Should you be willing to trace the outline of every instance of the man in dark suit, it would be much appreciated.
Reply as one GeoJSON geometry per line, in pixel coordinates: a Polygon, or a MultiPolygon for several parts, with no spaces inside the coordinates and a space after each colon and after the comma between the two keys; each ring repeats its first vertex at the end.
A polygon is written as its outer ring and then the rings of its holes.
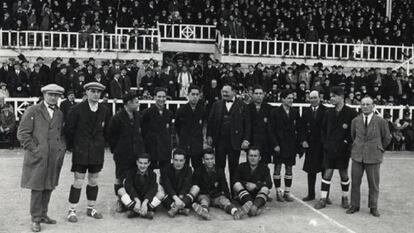
{"type": "Polygon", "coordinates": [[[301,145],[306,151],[305,160],[304,164],[303,169],[307,173],[308,191],[308,195],[301,200],[306,201],[310,201],[315,199],[315,189],[316,177],[317,173],[322,172],[323,148],[321,138],[321,128],[326,108],[320,101],[319,92],[317,91],[313,91],[309,94],[310,102],[310,107],[304,108],[302,114],[300,122],[299,139],[301,145]]]}
{"type": "Polygon", "coordinates": [[[272,107],[267,103],[263,103],[264,97],[264,88],[258,85],[253,88],[253,102],[248,105],[248,109],[251,121],[251,135],[250,144],[259,148],[261,156],[261,162],[267,164],[271,163],[271,157],[274,153],[274,148],[276,145],[276,138],[272,129],[274,128],[274,120],[272,117],[272,107]]]}
{"type": "Polygon", "coordinates": [[[240,151],[242,149],[247,149],[249,145],[251,127],[250,124],[250,117],[247,108],[243,102],[236,98],[234,87],[229,84],[225,84],[222,89],[222,100],[216,101],[213,105],[209,116],[207,130],[207,144],[215,147],[216,153],[217,166],[222,169],[225,169],[227,157],[228,157],[230,180],[230,187],[232,187],[234,183],[234,176],[239,163],[240,151]]]}
{"type": "Polygon", "coordinates": [[[156,88],[154,100],[156,104],[145,110],[144,109],[143,116],[142,133],[145,143],[146,151],[150,154],[151,158],[151,169],[162,168],[169,165],[171,161],[171,154],[172,148],[171,139],[172,131],[173,113],[165,108],[166,96],[166,89],[162,88],[156,88]]]}
{"type": "Polygon", "coordinates": [[[77,203],[79,202],[83,181],[88,171],[88,183],[86,187],[86,194],[88,201],[88,205],[86,215],[96,219],[103,218],[102,214],[95,209],[95,205],[98,193],[98,181],[99,173],[103,167],[104,157],[105,142],[108,138],[108,127],[110,119],[110,114],[108,109],[103,105],[98,102],[102,92],[106,88],[102,84],[95,82],[90,82],[83,87],[86,90],[87,100],[73,107],[69,113],[66,123],[65,131],[68,147],[72,149],[73,153],[72,158],[72,166],[71,171],[74,172],[74,182],[70,190],[69,199],[70,207],[67,218],[72,223],[77,222],[76,209],[77,203]]]}
{"type": "Polygon", "coordinates": [[[206,119],[206,112],[204,106],[199,102],[200,96],[200,90],[198,86],[191,85],[188,90],[188,98],[189,102],[178,109],[176,114],[175,121],[175,128],[177,132],[179,140],[178,147],[185,150],[187,156],[186,161],[189,165],[191,159],[191,166],[195,169],[199,168],[202,164],[203,148],[203,129],[204,123],[206,119]]]}
{"type": "MultiPolygon", "coordinates": [[[[112,152],[115,163],[115,181],[114,188],[116,197],[118,195],[118,191],[122,186],[122,182],[126,177],[126,175],[129,170],[136,171],[137,168],[136,163],[136,156],[144,152],[144,144],[141,132],[141,123],[142,117],[138,111],[139,105],[139,101],[137,96],[133,94],[128,94],[123,96],[123,103],[124,107],[110,120],[109,131],[111,136],[109,140],[111,152],[112,152]]],[[[126,210],[119,197],[116,212],[123,212],[126,210]]]]}
{"type": "Polygon", "coordinates": [[[298,125],[300,117],[299,113],[297,109],[292,108],[293,100],[293,92],[288,89],[281,92],[282,105],[275,109],[273,118],[275,123],[274,131],[276,136],[276,145],[273,150],[277,152],[274,157],[275,168],[273,178],[275,184],[277,200],[281,202],[286,201],[292,203],[293,199],[290,195],[290,189],[292,184],[293,174],[292,168],[295,164],[296,158],[298,151],[298,125]],[[284,179],[285,185],[285,189],[283,195],[281,189],[281,170],[283,163],[285,166],[285,175],[284,179]]]}
{"type": "Polygon", "coordinates": [[[116,99],[121,99],[124,92],[123,89],[122,80],[120,80],[120,73],[116,71],[113,77],[113,78],[110,83],[110,94],[111,98],[116,99]]]}
{"type": "Polygon", "coordinates": [[[323,165],[324,170],[321,187],[321,200],[315,205],[315,209],[321,209],[326,207],[328,194],[334,170],[338,168],[341,179],[342,197],[342,208],[349,209],[349,187],[350,181],[348,175],[348,169],[350,154],[350,150],[352,142],[350,127],[353,119],[357,114],[355,110],[349,107],[344,104],[344,89],[340,87],[332,87],[331,92],[331,102],[335,107],[327,110],[322,124],[322,140],[324,153],[322,167],[323,165]]]}
{"type": "Polygon", "coordinates": [[[368,204],[371,214],[376,217],[380,216],[377,206],[379,192],[380,166],[383,160],[384,149],[388,146],[391,141],[391,136],[387,121],[374,114],[373,110],[374,108],[373,99],[369,97],[366,97],[361,100],[361,108],[363,114],[357,117],[352,121],[351,128],[351,136],[354,141],[351,154],[352,158],[352,165],[351,176],[352,180],[351,199],[351,207],[345,212],[348,214],[352,214],[360,210],[360,189],[361,181],[364,171],[366,172],[369,186],[369,199],[368,204]]]}

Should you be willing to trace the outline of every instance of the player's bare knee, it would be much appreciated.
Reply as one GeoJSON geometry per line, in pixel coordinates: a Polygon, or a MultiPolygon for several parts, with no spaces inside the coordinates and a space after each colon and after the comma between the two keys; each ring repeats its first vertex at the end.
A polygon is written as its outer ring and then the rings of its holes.
{"type": "Polygon", "coordinates": [[[267,195],[271,194],[270,193],[270,191],[268,187],[265,186],[261,188],[259,192],[263,193],[267,195]]]}
{"type": "Polygon", "coordinates": [[[126,192],[125,188],[121,187],[123,188],[121,188],[117,190],[117,194],[122,197],[124,195],[128,193],[126,192]]]}
{"type": "Polygon", "coordinates": [[[193,185],[190,190],[190,194],[194,196],[197,196],[200,190],[200,189],[197,185],[193,185]]]}
{"type": "Polygon", "coordinates": [[[77,179],[75,178],[73,185],[74,188],[81,189],[83,185],[83,181],[85,180],[81,179],[77,179]]]}
{"type": "Polygon", "coordinates": [[[98,185],[98,178],[88,177],[88,184],[89,186],[93,186],[93,187],[98,185]]]}
{"type": "Polygon", "coordinates": [[[244,189],[243,185],[239,182],[236,182],[233,186],[233,190],[236,192],[238,192],[243,189],[244,189]]]}
{"type": "Polygon", "coordinates": [[[165,193],[163,189],[161,190],[159,189],[156,194],[155,197],[160,200],[164,199],[165,195],[165,193]]]}

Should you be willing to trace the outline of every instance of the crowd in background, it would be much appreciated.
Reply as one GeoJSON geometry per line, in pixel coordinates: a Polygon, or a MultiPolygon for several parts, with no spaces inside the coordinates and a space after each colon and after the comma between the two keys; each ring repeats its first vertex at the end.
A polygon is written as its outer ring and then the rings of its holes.
{"type": "Polygon", "coordinates": [[[355,43],[393,45],[412,45],[414,41],[414,17],[413,13],[414,2],[409,0],[393,1],[391,20],[385,16],[386,0],[306,0],[302,1],[286,0],[222,0],[218,1],[204,0],[98,0],[69,0],[65,1],[51,0],[2,0],[0,7],[0,28],[4,30],[19,30],[66,31],[90,33],[103,31],[113,33],[115,26],[143,28],[155,27],[157,22],[214,25],[218,27],[223,35],[235,38],[268,39],[303,41],[316,41],[342,43],[355,43]]]}
{"type": "MultiPolygon", "coordinates": [[[[200,86],[202,90],[203,100],[208,110],[212,103],[221,98],[221,86],[225,83],[231,83],[237,91],[238,95],[245,103],[249,103],[252,99],[253,86],[258,85],[262,86],[266,93],[265,101],[270,102],[280,102],[280,94],[282,90],[293,89],[295,103],[308,103],[310,90],[318,90],[323,103],[329,103],[331,86],[341,86],[345,89],[346,95],[345,103],[353,105],[359,105],[362,98],[367,95],[372,97],[376,105],[414,105],[414,77],[406,74],[405,69],[395,70],[387,68],[385,72],[377,68],[345,70],[341,65],[329,67],[325,66],[321,63],[317,63],[310,67],[303,64],[285,64],[266,65],[259,63],[244,68],[239,64],[222,63],[202,55],[192,59],[180,54],[174,57],[165,59],[162,64],[152,59],[141,61],[136,60],[126,61],[117,60],[96,62],[94,58],[83,61],[78,61],[72,58],[65,62],[59,57],[49,64],[45,64],[44,59],[39,56],[33,65],[21,54],[17,59],[11,58],[2,64],[0,71],[0,98],[15,97],[41,97],[40,88],[46,84],[55,83],[65,88],[65,96],[72,95],[76,98],[84,98],[83,86],[87,83],[93,81],[102,83],[106,88],[102,97],[114,99],[121,99],[124,94],[134,92],[142,99],[151,100],[156,87],[163,87],[167,89],[168,99],[175,100],[186,99],[188,87],[192,84],[200,86]]],[[[384,116],[388,119],[395,132],[395,139],[399,142],[407,141],[407,138],[414,138],[414,132],[408,110],[403,119],[391,118],[391,112],[386,112],[384,116]]]]}

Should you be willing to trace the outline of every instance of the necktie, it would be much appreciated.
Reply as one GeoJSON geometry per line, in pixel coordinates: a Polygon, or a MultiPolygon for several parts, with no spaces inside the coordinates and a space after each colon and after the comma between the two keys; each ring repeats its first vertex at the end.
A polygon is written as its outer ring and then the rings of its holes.
{"type": "Polygon", "coordinates": [[[316,107],[313,107],[313,113],[312,111],[313,115],[313,118],[316,119],[317,109],[316,107]]]}
{"type": "Polygon", "coordinates": [[[48,108],[52,110],[55,110],[55,105],[48,105],[48,108]]]}
{"type": "Polygon", "coordinates": [[[366,129],[368,126],[368,118],[366,115],[364,123],[365,122],[364,124],[366,129]]]}

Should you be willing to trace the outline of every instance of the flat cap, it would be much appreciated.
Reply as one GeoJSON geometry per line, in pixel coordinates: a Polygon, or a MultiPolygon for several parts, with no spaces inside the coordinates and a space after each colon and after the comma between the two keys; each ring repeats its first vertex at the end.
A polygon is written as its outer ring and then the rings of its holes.
{"type": "Polygon", "coordinates": [[[61,96],[64,92],[64,88],[56,84],[50,84],[48,85],[47,85],[41,88],[41,92],[44,93],[50,93],[61,94],[61,96]]]}
{"type": "Polygon", "coordinates": [[[100,90],[101,91],[105,90],[106,87],[102,84],[98,82],[90,82],[86,84],[85,83],[84,88],[85,90],[92,89],[100,90]]]}

